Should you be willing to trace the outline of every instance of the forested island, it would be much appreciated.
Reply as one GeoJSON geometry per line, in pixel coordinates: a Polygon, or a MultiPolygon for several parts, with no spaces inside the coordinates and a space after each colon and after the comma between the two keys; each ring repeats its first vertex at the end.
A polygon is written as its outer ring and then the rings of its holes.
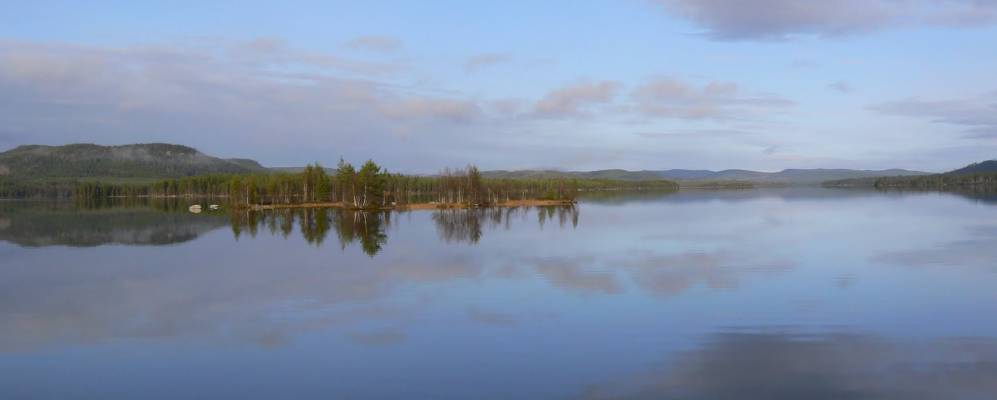
{"type": "Polygon", "coordinates": [[[251,160],[215,158],[183,145],[149,144],[114,146],[81,144],[62,146],[23,146],[0,154],[0,198],[59,198],[91,203],[120,198],[181,198],[193,203],[218,202],[237,208],[269,209],[277,208],[332,207],[367,210],[413,208],[467,208],[501,206],[573,204],[578,192],[602,190],[678,190],[677,183],[664,179],[632,180],[563,176],[521,178],[511,177],[487,177],[473,165],[457,169],[446,169],[435,175],[409,175],[390,172],[370,159],[357,167],[341,159],[335,169],[329,170],[316,163],[297,169],[268,169],[251,160]]]}
{"type": "Polygon", "coordinates": [[[177,197],[193,199],[225,199],[231,206],[261,209],[309,207],[338,207],[356,209],[428,208],[451,208],[528,205],[564,205],[573,203],[579,191],[592,190],[677,190],[677,184],[669,181],[622,181],[591,179],[511,179],[483,178],[478,168],[472,165],[461,169],[446,169],[434,176],[418,176],[390,173],[370,159],[358,168],[342,160],[331,174],[318,164],[309,165],[299,173],[278,172],[274,173],[223,174],[159,180],[148,184],[108,183],[92,181],[78,183],[74,195],[77,199],[96,199],[108,197],[177,197]]]}

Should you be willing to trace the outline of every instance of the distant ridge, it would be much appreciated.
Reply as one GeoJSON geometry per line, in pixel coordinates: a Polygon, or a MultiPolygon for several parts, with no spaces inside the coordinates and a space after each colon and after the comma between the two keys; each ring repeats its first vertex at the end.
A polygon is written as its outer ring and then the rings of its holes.
{"type": "Polygon", "coordinates": [[[657,180],[669,179],[662,176],[659,171],[630,171],[619,169],[607,169],[609,170],[585,171],[567,171],[545,170],[517,170],[513,171],[501,170],[486,171],[482,172],[482,176],[488,178],[513,179],[535,179],[558,178],[599,179],[621,180],[630,181],[657,180]]]}
{"type": "Polygon", "coordinates": [[[971,188],[978,191],[982,188],[986,188],[991,191],[997,188],[997,160],[989,160],[971,164],[965,167],[939,174],[931,174],[920,176],[900,176],[896,175],[832,180],[823,183],[825,187],[870,187],[900,189],[961,190],[971,188]]]}
{"type": "MultiPolygon", "coordinates": [[[[299,172],[300,168],[265,168],[254,160],[241,158],[225,159],[209,156],[189,146],[160,143],[148,143],[113,146],[104,146],[93,144],[71,144],[62,146],[24,145],[0,154],[0,178],[28,179],[129,178],[159,179],[210,174],[232,174],[262,172],[299,172]]],[[[519,170],[510,171],[504,170],[483,171],[482,176],[490,178],[536,179],[565,177],[570,178],[634,181],[671,180],[694,182],[747,182],[767,184],[818,184],[829,181],[890,176],[900,177],[926,175],[930,173],[898,169],[876,170],[826,169],[788,169],[777,172],[764,172],[736,169],[718,171],[681,169],[629,171],[621,168],[589,171],[519,170]]],[[[990,170],[997,171],[997,161],[986,161],[950,173],[990,170]]]]}
{"type": "Polygon", "coordinates": [[[997,160],[990,160],[971,164],[965,167],[948,172],[947,174],[967,174],[988,173],[992,173],[997,172],[997,160]]]}
{"type": "Polygon", "coordinates": [[[104,146],[93,144],[73,144],[61,146],[24,145],[0,154],[0,176],[21,179],[78,178],[168,178],[220,173],[246,173],[266,170],[258,162],[246,159],[223,159],[206,155],[193,148],[181,145],[157,143],[104,146]]]}
{"type": "Polygon", "coordinates": [[[735,169],[719,171],[678,169],[629,171],[620,169],[590,171],[557,171],[553,170],[487,171],[483,172],[483,176],[497,178],[535,178],[568,177],[598,179],[637,180],[655,180],[666,179],[684,181],[737,181],[778,184],[819,184],[829,180],[852,179],[886,176],[911,176],[926,175],[930,173],[899,169],[877,170],[827,169],[788,169],[777,172],[764,172],[735,169]]]}

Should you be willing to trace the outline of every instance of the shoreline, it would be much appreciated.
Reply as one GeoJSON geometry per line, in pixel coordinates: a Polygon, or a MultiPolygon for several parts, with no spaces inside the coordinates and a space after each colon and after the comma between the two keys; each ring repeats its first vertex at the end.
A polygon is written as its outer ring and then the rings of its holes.
{"type": "Polygon", "coordinates": [[[381,211],[394,210],[398,211],[423,210],[463,209],[484,208],[493,208],[500,207],[504,208],[519,207],[569,206],[577,204],[576,200],[513,200],[492,204],[483,205],[440,203],[435,202],[417,203],[398,205],[390,205],[383,207],[377,207],[365,209],[359,209],[347,204],[340,202],[306,203],[292,204],[260,204],[245,206],[237,206],[234,208],[242,208],[256,211],[282,209],[313,208],[329,208],[352,209],[359,211],[381,211]]]}

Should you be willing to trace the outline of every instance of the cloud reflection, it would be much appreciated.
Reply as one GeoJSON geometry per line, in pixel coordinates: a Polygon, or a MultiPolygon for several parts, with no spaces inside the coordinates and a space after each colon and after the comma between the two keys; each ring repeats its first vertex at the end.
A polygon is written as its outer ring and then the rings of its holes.
{"type": "Polygon", "coordinates": [[[945,242],[929,248],[919,248],[888,252],[872,257],[873,262],[912,267],[948,266],[994,269],[997,272],[997,225],[977,225],[967,227],[968,238],[945,242]]]}
{"type": "Polygon", "coordinates": [[[990,399],[997,397],[997,341],[990,339],[959,339],[916,341],[896,341],[879,337],[850,334],[804,335],[773,332],[726,332],[713,335],[697,349],[681,353],[657,368],[590,387],[579,397],[589,399],[684,399],[688,400],[809,399],[990,399]]]}

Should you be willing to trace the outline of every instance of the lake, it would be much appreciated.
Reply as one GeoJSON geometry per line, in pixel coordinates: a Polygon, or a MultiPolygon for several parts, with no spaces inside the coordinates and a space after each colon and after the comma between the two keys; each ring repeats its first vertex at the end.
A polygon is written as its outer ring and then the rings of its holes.
{"type": "Polygon", "coordinates": [[[994,399],[997,393],[997,203],[991,198],[941,193],[898,193],[810,188],[591,195],[574,207],[372,213],[314,210],[189,214],[184,205],[155,204],[85,208],[60,203],[2,202],[0,208],[0,399],[350,398],[515,399],[549,398],[780,399],[994,399]]]}

